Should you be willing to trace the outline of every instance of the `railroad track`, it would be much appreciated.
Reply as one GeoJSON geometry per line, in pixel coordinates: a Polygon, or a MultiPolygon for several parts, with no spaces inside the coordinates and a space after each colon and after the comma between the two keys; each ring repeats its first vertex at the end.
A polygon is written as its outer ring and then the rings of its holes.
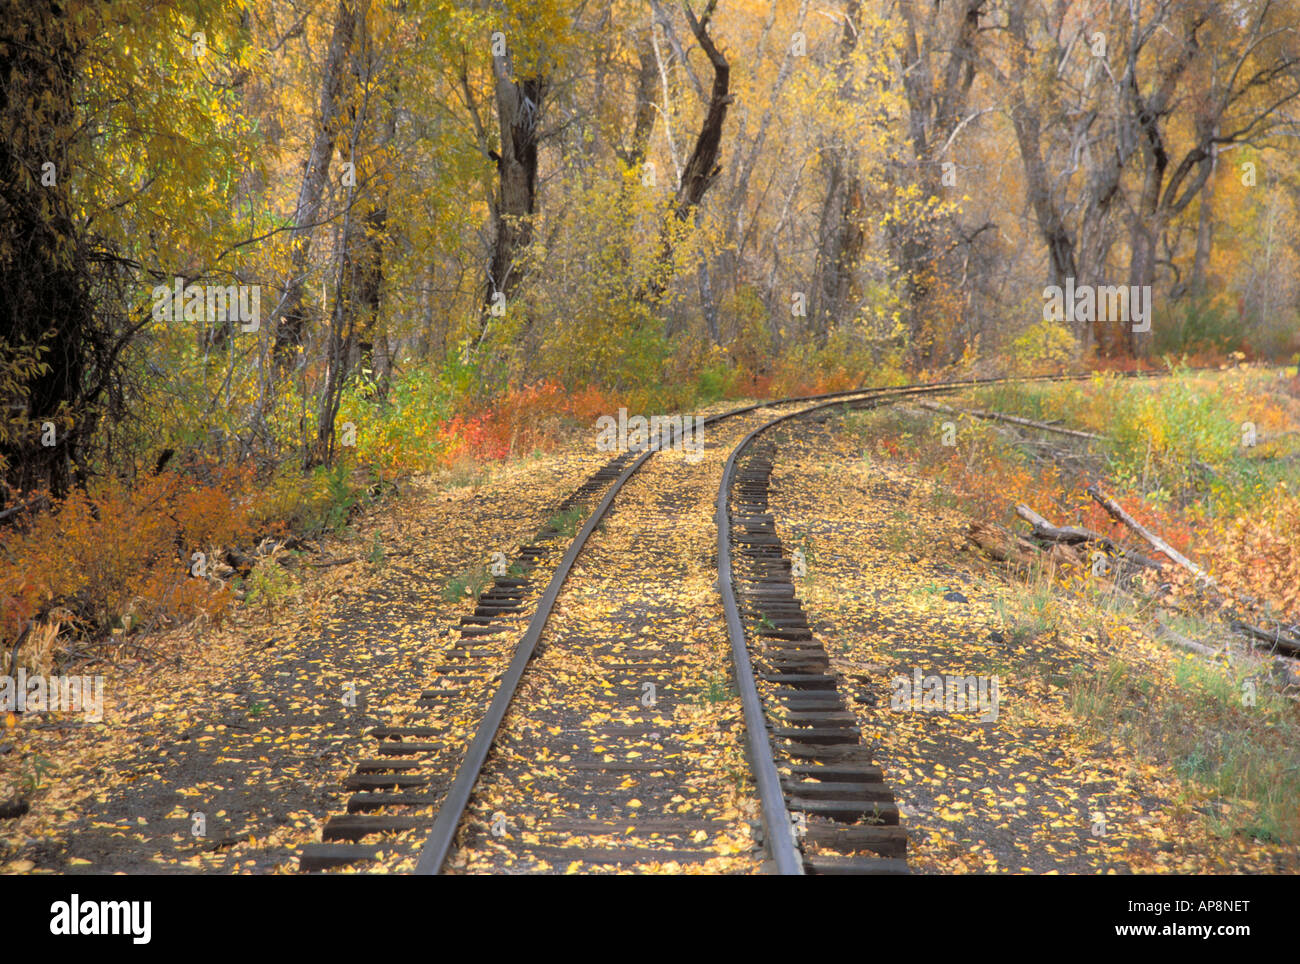
{"type": "Polygon", "coordinates": [[[407,719],[370,729],[370,755],[360,760],[343,788],[352,792],[343,815],[331,816],[322,829],[322,843],[306,846],[300,855],[300,870],[318,871],[372,859],[379,847],[358,842],[374,836],[428,830],[433,820],[422,813],[441,804],[446,787],[443,778],[461,765],[459,747],[447,742],[441,720],[452,714],[480,719],[487,713],[491,694],[482,684],[500,676],[514,649],[497,638],[509,634],[536,594],[536,572],[552,561],[567,537],[555,522],[580,511],[620,476],[635,453],[624,453],[606,462],[555,508],[549,520],[476,598],[474,610],[455,627],[459,635],[432,665],[434,687],[420,691],[412,706],[397,714],[407,719]]]}
{"type": "MultiPolygon", "coordinates": [[[[782,545],[768,501],[776,445],[762,435],[791,418],[783,415],[755,429],[731,452],[717,494],[719,583],[763,817],[765,843],[779,874],[906,874],[906,835],[900,826],[897,805],[861,736],[821,641],[816,638],[795,589],[793,555],[782,545]]],[[[852,408],[875,407],[892,399],[872,396],[852,408]]],[[[827,408],[820,404],[797,415],[827,408]]]]}
{"type": "MultiPolygon", "coordinates": [[[[580,677],[579,692],[563,693],[539,676],[529,705],[517,708],[507,733],[501,730],[576,561],[626,485],[651,462],[655,448],[611,458],[557,509],[557,515],[596,503],[567,547],[561,529],[549,524],[521,549],[506,576],[496,576],[458,628],[460,635],[434,667],[437,683],[400,714],[404,720],[370,730],[371,752],[347,781],[347,813],[328,819],[319,842],[300,852],[300,871],[317,871],[372,860],[428,831],[415,866],[416,873],[441,873],[456,846],[490,852],[477,868],[508,871],[652,864],[670,869],[716,857],[707,845],[727,830],[710,800],[692,793],[714,776],[688,765],[686,747],[699,738],[675,725],[668,711],[686,698],[701,653],[637,635],[609,640],[564,627],[549,640],[556,659],[582,660],[595,670],[580,677]],[[472,830],[463,823],[477,784],[485,779],[520,802],[514,813],[481,814],[472,830]],[[443,738],[445,717],[478,719],[473,739],[463,747],[443,738]],[[523,636],[512,646],[503,641],[526,615],[534,602],[523,636]],[[649,834],[651,845],[629,845],[631,833],[649,834]],[[607,752],[616,744],[635,761],[607,752]]],[[[754,404],[708,417],[706,423],[750,428],[728,456],[716,500],[718,584],[744,718],[748,764],[758,790],[764,843],[776,873],[905,873],[905,840],[893,798],[864,746],[794,591],[788,557],[765,504],[773,450],[764,433],[792,419],[841,407],[874,407],[902,399],[1017,379],[975,379],[904,388],[870,388],[754,404]],[[762,411],[783,406],[794,410],[762,421],[762,411]]],[[[692,501],[683,493],[690,474],[678,463],[660,459],[660,509],[684,513],[692,501]]],[[[619,614],[628,624],[672,625],[681,612],[653,611],[662,599],[619,614]]],[[[620,600],[636,594],[639,570],[605,592],[620,600]]],[[[1049,375],[1031,380],[1087,378],[1049,375]]]]}

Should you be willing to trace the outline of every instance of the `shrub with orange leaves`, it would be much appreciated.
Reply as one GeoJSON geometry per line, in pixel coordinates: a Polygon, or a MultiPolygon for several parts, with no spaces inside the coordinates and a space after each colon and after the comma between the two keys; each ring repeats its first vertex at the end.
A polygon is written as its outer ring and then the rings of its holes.
{"type": "Polygon", "coordinates": [[[51,508],[6,532],[5,553],[0,559],[0,644],[12,644],[31,622],[59,609],[64,620],[87,634],[101,633],[121,623],[129,613],[133,622],[187,620],[201,614],[217,615],[228,601],[225,589],[191,574],[191,555],[201,551],[209,561],[215,549],[246,542],[253,533],[251,487],[240,473],[211,471],[207,482],[179,472],[167,472],[126,483],[116,480],[97,482],[84,491],[77,490],[51,508]]]}
{"type": "Polygon", "coordinates": [[[620,404],[598,387],[592,385],[572,393],[556,382],[542,381],[522,388],[509,391],[493,401],[489,408],[453,416],[440,429],[444,462],[451,463],[466,456],[477,459],[504,459],[517,452],[549,447],[574,425],[591,423],[600,415],[616,411],[620,404]]]}
{"type": "Polygon", "coordinates": [[[439,431],[444,444],[443,457],[449,464],[467,455],[477,459],[501,459],[509,455],[510,445],[499,438],[501,425],[499,421],[494,424],[491,412],[470,416],[459,414],[452,417],[439,431]]]}

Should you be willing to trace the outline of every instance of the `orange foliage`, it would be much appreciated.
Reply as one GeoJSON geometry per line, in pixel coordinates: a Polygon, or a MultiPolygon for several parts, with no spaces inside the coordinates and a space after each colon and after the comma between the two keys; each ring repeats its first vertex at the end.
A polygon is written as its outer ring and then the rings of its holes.
{"type": "Polygon", "coordinates": [[[446,423],[440,433],[445,443],[444,460],[449,463],[466,456],[480,460],[506,458],[515,453],[548,448],[556,442],[567,425],[589,423],[599,416],[617,411],[619,404],[598,387],[590,386],[571,392],[555,382],[542,381],[521,389],[513,390],[492,402],[490,408],[467,414],[458,414],[446,423]]]}
{"type": "Polygon", "coordinates": [[[865,380],[861,374],[842,369],[831,372],[789,368],[772,377],[755,378],[755,397],[784,397],[822,394],[853,389],[863,386],[865,380]],[[767,390],[758,392],[760,385],[767,390]]]}
{"type": "MultiPolygon", "coordinates": [[[[598,416],[615,414],[621,406],[633,411],[656,407],[656,403],[637,393],[617,395],[592,384],[572,391],[553,381],[544,380],[495,398],[485,407],[455,415],[439,429],[442,462],[449,464],[466,457],[482,461],[504,459],[518,453],[551,448],[576,425],[589,426],[598,416]]],[[[826,393],[856,388],[865,382],[863,374],[843,369],[829,372],[790,368],[778,374],[741,373],[727,395],[735,397],[771,398],[826,393]]]]}
{"type": "Polygon", "coordinates": [[[998,459],[970,460],[955,452],[940,467],[940,477],[947,487],[960,498],[985,509],[995,506],[1002,509],[1004,516],[1009,516],[1017,503],[1023,503],[1049,514],[1052,507],[1063,505],[1067,496],[1056,467],[1034,468],[998,459]]]}
{"type": "Polygon", "coordinates": [[[6,552],[0,559],[0,643],[12,643],[31,621],[59,608],[63,619],[91,632],[107,630],[129,613],[135,622],[187,620],[201,613],[217,615],[228,601],[226,589],[190,574],[192,552],[204,552],[210,565],[213,550],[246,542],[254,530],[250,498],[239,496],[256,490],[243,475],[226,470],[203,482],[173,471],[145,477],[130,485],[117,481],[95,483],[87,492],[76,491],[48,511],[6,532],[6,552]]]}
{"type": "Polygon", "coordinates": [[[1222,584],[1238,593],[1268,601],[1279,613],[1293,616],[1300,615],[1300,547],[1295,534],[1300,531],[1300,497],[1285,492],[1258,513],[1240,517],[1208,549],[1208,568],[1222,584]]]}

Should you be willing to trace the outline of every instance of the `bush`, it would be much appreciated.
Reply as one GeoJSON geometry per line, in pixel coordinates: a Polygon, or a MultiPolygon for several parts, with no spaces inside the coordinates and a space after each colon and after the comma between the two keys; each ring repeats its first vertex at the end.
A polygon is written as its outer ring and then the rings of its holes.
{"type": "Polygon", "coordinates": [[[1111,410],[1113,419],[1110,435],[1115,444],[1112,468],[1118,480],[1132,483],[1146,476],[1148,484],[1171,488],[1185,486],[1197,471],[1197,463],[1219,463],[1231,455],[1238,441],[1237,428],[1224,417],[1223,399],[1216,392],[1192,389],[1186,376],[1176,376],[1155,390],[1130,390],[1120,394],[1111,410]]]}
{"type": "Polygon", "coordinates": [[[1282,482],[1282,488],[1260,511],[1237,518],[1220,539],[1214,540],[1205,550],[1211,554],[1208,561],[1220,581],[1240,592],[1263,599],[1271,604],[1277,612],[1294,618],[1300,615],[1300,547],[1295,534],[1300,531],[1300,497],[1286,490],[1286,484],[1282,482]]]}
{"type": "Polygon", "coordinates": [[[850,331],[841,331],[832,334],[824,345],[808,340],[789,346],[776,365],[770,388],[772,394],[780,396],[823,393],[850,389],[866,385],[906,384],[907,376],[888,358],[882,361],[850,331]]]}
{"type": "MultiPolygon", "coordinates": [[[[166,471],[134,480],[102,480],[54,504],[51,510],[29,518],[5,531],[4,553],[0,557],[0,648],[11,648],[32,622],[56,621],[74,633],[93,638],[120,627],[127,630],[184,623],[202,614],[216,618],[233,597],[223,585],[207,578],[223,549],[251,545],[261,533],[290,530],[311,535],[337,531],[346,525],[370,478],[342,466],[318,469],[307,475],[288,467],[266,483],[255,479],[250,470],[191,465],[184,471],[166,471]]],[[[266,601],[279,589],[266,573],[255,577],[254,595],[266,601]]]]}
{"type": "Polygon", "coordinates": [[[470,391],[468,384],[474,377],[472,367],[451,361],[438,375],[429,367],[417,368],[392,379],[386,400],[381,401],[371,396],[370,386],[358,381],[350,382],[344,393],[336,421],[336,432],[349,422],[355,426],[355,457],[359,462],[372,465],[382,474],[393,475],[427,471],[434,467],[443,455],[440,431],[453,409],[452,399],[470,391]]]}
{"type": "Polygon", "coordinates": [[[210,483],[171,471],[144,478],[130,485],[116,481],[95,483],[86,491],[75,491],[51,510],[6,533],[6,554],[0,562],[0,601],[4,602],[0,625],[0,643],[13,643],[25,630],[28,623],[57,612],[60,620],[88,633],[105,632],[132,616],[131,622],[188,620],[202,613],[216,615],[228,601],[225,589],[190,575],[195,553],[203,553],[205,564],[210,564],[215,549],[248,541],[254,530],[247,493],[253,490],[242,473],[213,471],[210,483]]]}
{"type": "Polygon", "coordinates": [[[760,374],[769,366],[773,343],[768,312],[756,287],[748,284],[742,284],[724,297],[720,311],[722,322],[722,342],[729,346],[730,354],[742,371],[760,374]]]}
{"type": "Polygon", "coordinates": [[[1078,346],[1073,335],[1066,326],[1058,322],[1040,321],[1031,326],[1019,337],[1012,342],[1012,348],[1016,361],[1032,371],[1041,368],[1055,370],[1070,363],[1076,355],[1078,346]]]}
{"type": "Polygon", "coordinates": [[[695,389],[695,400],[698,404],[707,405],[720,399],[733,396],[740,381],[737,370],[715,362],[701,369],[696,378],[695,389]]]}
{"type": "Polygon", "coordinates": [[[1170,312],[1163,322],[1154,326],[1153,341],[1156,354],[1207,354],[1220,356],[1241,348],[1243,343],[1243,326],[1236,310],[1223,294],[1191,300],[1170,312]]]}
{"type": "Polygon", "coordinates": [[[305,475],[293,467],[283,467],[264,489],[255,506],[254,517],[260,529],[297,532],[309,535],[318,535],[328,532],[337,533],[346,525],[354,508],[360,500],[364,482],[354,478],[354,471],[343,465],[319,467],[305,475]]]}

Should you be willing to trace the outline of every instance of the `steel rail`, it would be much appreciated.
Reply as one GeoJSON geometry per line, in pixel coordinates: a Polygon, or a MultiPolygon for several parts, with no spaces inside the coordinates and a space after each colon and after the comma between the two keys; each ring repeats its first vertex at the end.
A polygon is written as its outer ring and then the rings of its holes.
{"type": "MultiPolygon", "coordinates": [[[[736,445],[728,458],[719,487],[716,505],[718,589],[722,602],[744,716],[751,763],[760,800],[767,846],[779,875],[804,875],[803,862],[796,845],[792,825],[767,731],[767,720],[758,691],[734,587],[729,503],[736,468],[740,457],[755,439],[777,425],[825,409],[848,403],[843,400],[835,399],[774,418],[753,430],[736,445]]],[[[948,386],[918,386],[894,390],[884,389],[868,395],[866,401],[876,401],[875,407],[910,394],[944,394],[958,389],[948,386]]]]}

